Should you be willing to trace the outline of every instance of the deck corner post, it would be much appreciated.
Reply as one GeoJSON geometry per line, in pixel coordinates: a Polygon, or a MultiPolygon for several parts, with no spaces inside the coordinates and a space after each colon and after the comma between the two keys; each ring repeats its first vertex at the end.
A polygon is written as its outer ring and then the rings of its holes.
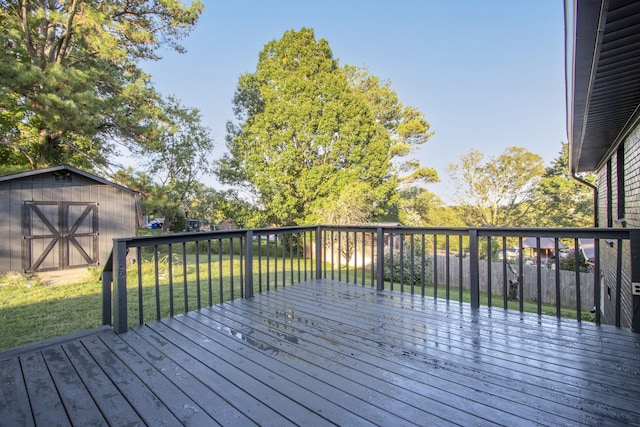
{"type": "Polygon", "coordinates": [[[254,297],[253,288],[253,230],[247,230],[245,237],[245,279],[244,283],[245,287],[244,292],[245,299],[254,297]]]}
{"type": "Polygon", "coordinates": [[[631,259],[632,309],[631,330],[636,333],[640,333],[640,229],[631,229],[629,232],[630,241],[631,259]]]}
{"type": "Polygon", "coordinates": [[[127,289],[127,244],[125,240],[114,239],[114,246],[113,253],[114,259],[113,263],[115,272],[115,279],[113,283],[114,289],[112,301],[113,305],[113,327],[115,332],[119,334],[127,332],[128,322],[127,289]]]}
{"type": "Polygon", "coordinates": [[[479,308],[480,304],[479,299],[479,255],[478,232],[477,228],[471,228],[469,231],[469,257],[470,279],[471,308],[479,308]]]}
{"type": "Polygon", "coordinates": [[[384,290],[384,233],[382,227],[377,227],[376,260],[376,272],[377,286],[377,290],[380,291],[384,290]]]}
{"type": "Polygon", "coordinates": [[[324,258],[322,251],[323,246],[322,235],[322,227],[317,225],[315,232],[315,258],[316,266],[315,264],[316,272],[315,270],[316,276],[315,278],[319,280],[322,279],[322,267],[324,258]]]}

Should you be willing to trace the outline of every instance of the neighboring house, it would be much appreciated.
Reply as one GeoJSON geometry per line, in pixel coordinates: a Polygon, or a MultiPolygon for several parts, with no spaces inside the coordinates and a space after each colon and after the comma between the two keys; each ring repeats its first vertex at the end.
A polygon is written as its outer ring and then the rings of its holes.
{"type": "Polygon", "coordinates": [[[223,220],[218,223],[218,225],[217,229],[220,230],[224,231],[233,230],[238,228],[236,224],[231,220],[223,220]]]}
{"type": "MultiPolygon", "coordinates": [[[[595,171],[597,175],[597,201],[596,216],[598,227],[619,227],[640,228],[640,2],[625,0],[565,0],[567,35],[567,106],[571,172],[595,171]]],[[[600,248],[603,270],[600,280],[602,293],[601,307],[604,323],[615,323],[616,284],[614,267],[618,249],[600,241],[600,248]]],[[[632,271],[633,278],[623,277],[622,282],[620,324],[640,331],[640,297],[631,282],[640,282],[640,265],[632,265],[634,271],[627,265],[622,271],[632,271]]],[[[623,260],[630,259],[631,244],[622,246],[623,260]]],[[[632,247],[634,255],[639,248],[632,247]]]]}
{"type": "Polygon", "coordinates": [[[3,242],[0,246],[0,272],[14,271],[29,272],[66,269],[75,267],[98,266],[105,262],[113,246],[113,238],[135,236],[140,222],[138,193],[99,177],[69,166],[59,166],[4,176],[0,176],[0,237],[3,242]]]}

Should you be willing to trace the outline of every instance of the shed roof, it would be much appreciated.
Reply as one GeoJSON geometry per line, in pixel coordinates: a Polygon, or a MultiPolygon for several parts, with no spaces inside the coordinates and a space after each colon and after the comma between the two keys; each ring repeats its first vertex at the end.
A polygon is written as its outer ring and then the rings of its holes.
{"type": "Polygon", "coordinates": [[[570,168],[572,172],[591,171],[599,169],[640,121],[640,2],[633,0],[565,0],[567,96],[567,126],[570,149],[570,168]]]}
{"type": "Polygon", "coordinates": [[[130,193],[137,194],[137,192],[121,185],[112,182],[108,180],[68,165],[61,165],[52,167],[23,172],[0,176],[0,182],[2,182],[31,177],[49,173],[54,173],[67,172],[77,174],[94,181],[102,184],[109,185],[130,193]]]}

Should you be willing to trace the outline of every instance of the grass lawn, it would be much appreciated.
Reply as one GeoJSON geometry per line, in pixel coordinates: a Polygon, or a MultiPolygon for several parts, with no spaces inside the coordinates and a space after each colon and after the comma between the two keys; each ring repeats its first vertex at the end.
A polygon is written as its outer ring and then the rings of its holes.
{"type": "MultiPolygon", "coordinates": [[[[95,270],[89,278],[78,282],[48,285],[44,282],[13,274],[0,276],[0,350],[101,326],[101,290],[100,271],[95,270]]],[[[224,300],[241,297],[242,280],[238,258],[231,263],[228,256],[212,260],[210,277],[206,262],[198,268],[190,255],[187,260],[187,271],[183,270],[182,260],[178,259],[169,270],[167,261],[159,262],[159,274],[155,275],[155,261],[146,257],[141,263],[130,266],[128,274],[129,325],[138,325],[140,318],[140,307],[142,307],[142,321],[146,322],[169,316],[171,308],[171,293],[173,297],[173,310],[174,314],[198,308],[198,294],[201,307],[219,303],[221,294],[224,300]],[[160,302],[160,312],[156,312],[156,301],[160,302]],[[183,287],[183,279],[186,275],[188,285],[183,287]],[[142,295],[142,304],[138,303],[142,295]]],[[[300,277],[304,281],[304,262],[298,267],[297,259],[292,265],[288,260],[283,263],[281,259],[272,259],[269,265],[269,288],[280,287],[285,281],[287,286],[300,277]]],[[[258,293],[260,284],[258,273],[262,271],[262,289],[267,290],[267,266],[264,259],[262,265],[254,264],[254,293],[258,293]]],[[[543,314],[555,316],[555,305],[542,305],[543,314]]],[[[525,302],[524,311],[537,312],[536,302],[525,302]]],[[[563,309],[562,316],[576,319],[575,309],[563,309]]],[[[450,298],[457,301],[459,296],[458,287],[450,287],[450,298]]],[[[447,297],[444,285],[438,285],[438,298],[447,297]]],[[[582,312],[582,321],[593,321],[593,315],[588,312],[582,312]]],[[[502,307],[502,297],[493,297],[493,306],[502,307]]],[[[509,309],[518,310],[518,301],[509,301],[509,309]]],[[[433,287],[425,287],[425,295],[433,298],[433,287]]],[[[463,301],[470,302],[470,292],[465,290],[463,294],[463,301]]],[[[365,271],[365,285],[370,285],[370,271],[365,271]]],[[[307,262],[307,273],[311,279],[311,261],[307,262]]],[[[487,304],[487,295],[481,295],[481,304],[487,304]]],[[[361,271],[357,271],[358,286],[361,286],[361,271]]],[[[404,285],[402,292],[411,292],[410,286],[404,285]]],[[[422,292],[417,285],[413,290],[418,295],[422,292]]],[[[400,284],[394,283],[394,290],[401,290],[400,284]]],[[[342,280],[347,280],[343,269],[342,280]]],[[[354,270],[349,279],[353,281],[354,270]]],[[[384,288],[390,289],[388,282],[384,288]]]]}
{"type": "Polygon", "coordinates": [[[95,273],[89,280],[74,283],[49,285],[36,279],[27,279],[19,275],[11,274],[0,277],[0,350],[101,326],[101,283],[98,279],[99,273],[95,273]]]}

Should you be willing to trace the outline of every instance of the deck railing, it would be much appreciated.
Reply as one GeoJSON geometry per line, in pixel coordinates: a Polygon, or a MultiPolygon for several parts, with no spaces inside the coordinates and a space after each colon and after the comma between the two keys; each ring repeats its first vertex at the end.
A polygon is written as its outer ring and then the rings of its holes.
{"type": "Polygon", "coordinates": [[[458,228],[433,228],[370,226],[311,226],[187,233],[114,239],[114,248],[103,270],[103,323],[112,325],[117,332],[125,332],[129,326],[240,298],[251,298],[254,294],[314,279],[331,279],[381,290],[385,289],[470,303],[473,308],[482,305],[570,317],[601,323],[601,285],[606,280],[607,298],[613,299],[615,307],[614,323],[620,327],[622,286],[630,286],[632,264],[629,256],[633,232],[627,229],[458,228]],[[587,257],[586,245],[594,248],[587,257]]]}

